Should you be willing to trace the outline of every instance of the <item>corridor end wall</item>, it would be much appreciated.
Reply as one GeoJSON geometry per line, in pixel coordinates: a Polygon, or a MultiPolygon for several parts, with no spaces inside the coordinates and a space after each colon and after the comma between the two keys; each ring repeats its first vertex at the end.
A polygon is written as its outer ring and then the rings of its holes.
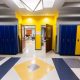
{"type": "Polygon", "coordinates": [[[21,40],[21,28],[22,26],[20,25],[35,25],[36,27],[36,42],[35,49],[40,50],[41,48],[41,25],[45,25],[48,24],[53,25],[53,30],[52,43],[52,49],[55,50],[56,42],[56,25],[58,16],[58,12],[56,12],[55,11],[54,16],[22,16],[18,13],[16,13],[16,17],[18,18],[18,23],[19,27],[18,25],[19,29],[18,27],[19,31],[19,35],[21,40]]]}

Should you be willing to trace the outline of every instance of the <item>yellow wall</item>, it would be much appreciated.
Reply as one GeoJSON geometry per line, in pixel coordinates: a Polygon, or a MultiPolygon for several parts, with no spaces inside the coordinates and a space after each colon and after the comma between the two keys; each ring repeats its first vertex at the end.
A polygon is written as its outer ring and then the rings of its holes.
{"type": "Polygon", "coordinates": [[[80,55],[80,25],[77,26],[77,27],[76,40],[76,46],[75,55],[80,55]],[[79,40],[79,41],[78,42],[78,40],[79,40]]]}
{"type": "Polygon", "coordinates": [[[18,34],[21,40],[21,30],[22,18],[20,14],[18,13],[16,13],[16,17],[18,20],[18,33],[20,34],[18,34]]]}
{"type": "MultiPolygon", "coordinates": [[[[56,12],[54,16],[25,16],[27,17],[24,16],[20,17],[22,16],[18,16],[19,21],[19,25],[21,24],[24,25],[35,25],[36,27],[36,49],[41,49],[41,35],[39,34],[41,31],[41,25],[45,25],[48,24],[53,25],[53,38],[52,42],[53,40],[52,44],[53,42],[52,48],[55,50],[56,36],[56,24],[57,20],[56,22],[58,16],[58,12],[57,14],[56,12]]],[[[19,30],[21,27],[19,26],[19,30]]],[[[20,32],[19,34],[21,34],[20,32]]]]}

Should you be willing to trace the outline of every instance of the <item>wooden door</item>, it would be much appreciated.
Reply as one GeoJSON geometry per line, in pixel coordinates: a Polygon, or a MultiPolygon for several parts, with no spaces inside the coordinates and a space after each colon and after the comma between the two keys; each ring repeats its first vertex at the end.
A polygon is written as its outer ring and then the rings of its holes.
{"type": "Polygon", "coordinates": [[[46,52],[48,52],[52,50],[52,25],[46,24],[46,52]]]}

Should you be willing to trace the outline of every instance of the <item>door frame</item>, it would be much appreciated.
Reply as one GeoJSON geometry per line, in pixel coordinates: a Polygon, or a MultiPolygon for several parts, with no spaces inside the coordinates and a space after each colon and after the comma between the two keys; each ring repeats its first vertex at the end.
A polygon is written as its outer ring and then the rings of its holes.
{"type": "MultiPolygon", "coordinates": [[[[41,25],[41,51],[42,49],[42,26],[45,26],[45,30],[46,29],[46,25],[41,25]]],[[[46,48],[46,46],[44,47],[46,48]]],[[[46,51],[46,49],[44,50],[46,51]]],[[[45,33],[46,33],[46,32],[45,31],[45,33]]]]}
{"type": "MultiPolygon", "coordinates": [[[[35,28],[34,27],[35,31],[35,39],[36,37],[36,25],[22,25],[23,28],[24,26],[24,35],[25,33],[25,26],[34,26],[35,28]]],[[[22,40],[22,27],[21,29],[21,42],[22,40]]],[[[35,51],[36,49],[36,38],[35,40],[35,51]]],[[[22,50],[23,52],[23,49],[22,50]]]]}

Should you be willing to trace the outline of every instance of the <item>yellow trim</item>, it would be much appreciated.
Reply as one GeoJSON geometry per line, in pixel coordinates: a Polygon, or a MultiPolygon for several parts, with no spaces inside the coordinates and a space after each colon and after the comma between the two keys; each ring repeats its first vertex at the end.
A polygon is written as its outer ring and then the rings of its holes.
{"type": "Polygon", "coordinates": [[[76,40],[76,44],[75,55],[80,55],[80,25],[77,26],[77,27],[76,40]],[[79,40],[79,41],[78,42],[78,40],[79,40]]]}

